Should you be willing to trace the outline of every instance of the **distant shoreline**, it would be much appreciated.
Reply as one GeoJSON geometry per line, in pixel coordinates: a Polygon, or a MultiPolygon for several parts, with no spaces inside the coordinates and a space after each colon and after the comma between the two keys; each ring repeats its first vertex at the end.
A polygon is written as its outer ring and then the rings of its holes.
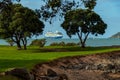
{"type": "MultiPolygon", "coordinates": [[[[113,46],[114,45],[119,46],[120,44],[120,39],[116,38],[88,38],[86,42],[86,46],[98,47],[101,46],[113,46]]],[[[58,42],[72,43],[78,43],[79,41],[79,39],[75,38],[70,39],[68,38],[64,38],[60,39],[45,39],[47,40],[47,44],[46,42],[45,46],[49,46],[50,44],[55,42],[60,43],[58,42]]],[[[5,40],[1,39],[0,40],[0,45],[9,45],[5,40]]],[[[28,45],[30,45],[33,40],[36,40],[34,39],[29,39],[28,41],[28,45]]]]}

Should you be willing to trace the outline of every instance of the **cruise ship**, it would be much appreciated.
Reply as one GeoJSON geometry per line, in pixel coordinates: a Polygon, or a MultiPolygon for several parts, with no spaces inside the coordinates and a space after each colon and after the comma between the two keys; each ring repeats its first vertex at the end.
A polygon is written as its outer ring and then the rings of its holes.
{"type": "Polygon", "coordinates": [[[56,32],[52,32],[50,31],[46,33],[45,36],[47,38],[49,38],[58,39],[63,37],[63,34],[62,33],[57,31],[56,32]]]}

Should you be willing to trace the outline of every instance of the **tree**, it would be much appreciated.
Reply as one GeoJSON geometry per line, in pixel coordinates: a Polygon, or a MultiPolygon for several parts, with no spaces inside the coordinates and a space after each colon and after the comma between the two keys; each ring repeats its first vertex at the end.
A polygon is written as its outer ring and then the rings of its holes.
{"type": "Polygon", "coordinates": [[[9,5],[12,4],[13,1],[21,2],[19,1],[21,0],[0,0],[0,11],[5,8],[9,5]]]}
{"type": "Polygon", "coordinates": [[[42,17],[46,22],[46,20],[49,20],[50,24],[51,22],[54,17],[59,17],[56,15],[59,15],[62,19],[64,16],[65,21],[62,24],[63,29],[65,29],[68,35],[71,37],[72,35],[77,33],[78,36],[80,40],[82,47],[85,47],[85,43],[87,38],[90,33],[94,35],[103,34],[105,33],[105,30],[107,26],[102,20],[98,14],[93,11],[92,11],[96,5],[96,0],[43,0],[47,3],[45,5],[41,7],[41,9],[36,12],[39,13],[40,13],[42,17]],[[81,6],[83,7],[84,6],[83,10],[82,8],[81,10],[81,6]],[[84,39],[83,37],[84,35],[84,39]]]}
{"type": "Polygon", "coordinates": [[[17,45],[18,49],[21,49],[21,42],[23,43],[24,49],[26,49],[27,41],[28,38],[30,38],[35,35],[38,36],[36,35],[42,34],[44,26],[43,22],[39,20],[39,19],[36,13],[30,9],[22,6],[23,5],[17,4],[12,4],[7,7],[8,8],[3,9],[1,14],[0,15],[0,36],[5,39],[6,38],[11,38],[17,45]]]}
{"type": "Polygon", "coordinates": [[[74,10],[79,8],[84,5],[86,8],[93,9],[96,4],[96,0],[43,0],[45,3],[45,5],[41,5],[43,6],[39,9],[36,9],[36,11],[38,14],[40,18],[41,16],[42,20],[49,21],[51,25],[52,21],[52,19],[56,17],[58,18],[58,16],[60,20],[64,20],[62,19],[66,13],[67,12],[71,10],[74,10]]]}
{"type": "Polygon", "coordinates": [[[92,33],[90,34],[98,36],[96,35],[100,34],[104,34],[105,32],[106,27],[107,29],[107,24],[105,24],[99,15],[93,11],[89,9],[75,9],[77,10],[72,10],[66,13],[65,18],[64,16],[65,21],[61,24],[63,25],[61,25],[68,35],[70,37],[75,34],[77,34],[80,40],[81,46],[82,47],[84,48],[85,47],[85,43],[87,39],[89,34],[92,33]]]}

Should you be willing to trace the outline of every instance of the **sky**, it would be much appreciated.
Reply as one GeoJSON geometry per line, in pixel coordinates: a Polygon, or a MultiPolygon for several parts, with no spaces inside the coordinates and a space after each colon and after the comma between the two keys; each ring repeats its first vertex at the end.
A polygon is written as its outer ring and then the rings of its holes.
{"type": "MultiPolygon", "coordinates": [[[[101,38],[107,38],[114,34],[118,32],[120,32],[120,0],[97,0],[97,4],[94,10],[95,12],[99,14],[104,21],[108,26],[107,27],[106,32],[105,34],[101,36],[102,35],[98,35],[97,37],[90,35],[90,37],[101,38]]],[[[63,39],[64,38],[69,38],[66,34],[66,33],[62,28],[61,26],[60,28],[60,23],[61,23],[58,19],[54,19],[56,20],[52,23],[54,24],[50,24],[46,22],[45,25],[46,25],[44,30],[43,35],[39,36],[40,37],[44,37],[44,34],[48,31],[53,31],[51,32],[59,31],[63,33],[64,35],[63,39]]],[[[39,9],[41,4],[43,4],[42,1],[43,0],[21,0],[20,4],[21,2],[23,6],[28,7],[34,10],[37,9],[39,9]]],[[[74,36],[73,37],[73,38],[77,38],[77,35],[76,35],[74,36]]]]}

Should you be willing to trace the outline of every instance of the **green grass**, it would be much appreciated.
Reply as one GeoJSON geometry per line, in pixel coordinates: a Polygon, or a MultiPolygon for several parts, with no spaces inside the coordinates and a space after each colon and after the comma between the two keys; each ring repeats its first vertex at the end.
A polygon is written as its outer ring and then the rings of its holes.
{"type": "Polygon", "coordinates": [[[30,69],[36,64],[39,63],[52,60],[58,58],[68,56],[82,55],[93,54],[98,53],[109,52],[113,51],[120,50],[120,48],[116,48],[104,47],[88,47],[84,49],[79,47],[49,47],[51,46],[39,49],[38,47],[34,46],[30,46],[29,45],[28,50],[17,50],[16,47],[2,46],[0,46],[0,72],[3,72],[14,68],[19,67],[30,69]],[[56,50],[59,51],[61,52],[56,52],[56,50]],[[64,51],[66,52],[62,52],[62,50],[64,51]]]}

